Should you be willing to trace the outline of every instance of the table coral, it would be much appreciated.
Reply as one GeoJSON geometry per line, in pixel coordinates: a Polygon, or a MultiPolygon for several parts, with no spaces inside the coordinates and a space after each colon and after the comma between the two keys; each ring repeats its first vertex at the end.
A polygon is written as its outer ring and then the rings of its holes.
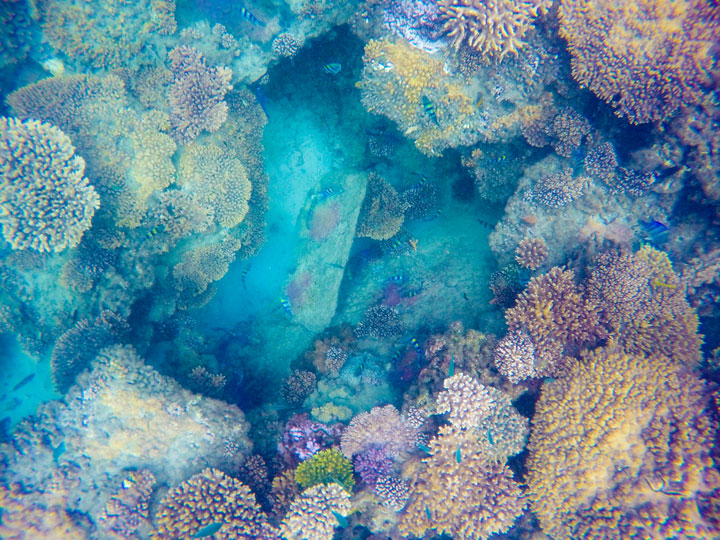
{"type": "Polygon", "coordinates": [[[387,405],[383,407],[375,407],[368,412],[362,413],[354,417],[343,434],[341,440],[341,448],[344,455],[349,458],[366,451],[373,447],[382,448],[387,456],[395,458],[402,453],[408,451],[415,445],[416,431],[399,413],[393,405],[387,405]]]}
{"type": "Polygon", "coordinates": [[[409,208],[409,204],[402,199],[394,188],[383,178],[375,173],[370,173],[367,191],[361,209],[356,228],[356,234],[360,237],[369,237],[376,240],[386,240],[394,236],[400,229],[404,221],[404,212],[409,208]]]}
{"type": "Polygon", "coordinates": [[[214,143],[206,144],[192,143],[183,150],[178,165],[177,183],[190,193],[198,204],[212,212],[219,225],[226,228],[234,227],[243,220],[249,209],[248,202],[251,195],[251,186],[245,167],[230,151],[225,151],[214,143]]]}
{"type": "Polygon", "coordinates": [[[720,477],[709,454],[715,429],[704,409],[707,401],[703,383],[683,365],[663,357],[628,354],[619,349],[607,348],[588,353],[583,360],[573,361],[566,377],[545,384],[536,408],[529,450],[527,479],[532,508],[546,533],[559,540],[590,537],[602,540],[637,537],[650,538],[716,538],[720,531],[705,520],[695,498],[706,497],[720,487],[720,477]]]}
{"type": "Polygon", "coordinates": [[[552,0],[443,0],[440,4],[441,17],[444,22],[443,30],[449,37],[454,48],[458,49],[462,44],[482,52],[487,60],[501,60],[508,54],[515,54],[525,43],[521,40],[539,14],[545,13],[552,3],[552,0]]]}
{"type": "Polygon", "coordinates": [[[97,68],[117,69],[130,66],[139,60],[150,61],[157,53],[155,42],[158,35],[166,35],[174,33],[176,26],[174,15],[175,0],[140,0],[132,3],[122,0],[108,0],[101,3],[90,3],[83,0],[41,0],[38,4],[42,17],[43,36],[52,47],[63,52],[68,60],[78,63],[80,68],[90,66],[97,68]]]}
{"type": "Polygon", "coordinates": [[[4,237],[15,250],[31,249],[42,252],[59,252],[78,244],[83,234],[91,225],[92,217],[100,205],[100,200],[94,188],[84,176],[85,160],[75,154],[75,149],[67,135],[53,125],[33,120],[22,121],[15,118],[0,117],[0,169],[3,173],[3,181],[0,187],[0,200],[2,231],[4,237]]]}
{"type": "Polygon", "coordinates": [[[308,538],[315,540],[332,540],[334,533],[335,527],[339,525],[338,516],[346,519],[350,511],[350,497],[346,490],[336,483],[315,486],[306,490],[292,503],[279,528],[280,539],[289,540],[304,540],[308,538]]]}
{"type": "Polygon", "coordinates": [[[168,98],[171,108],[170,120],[176,140],[182,143],[186,143],[194,139],[203,131],[216,132],[227,119],[228,106],[224,99],[226,93],[232,88],[230,84],[232,72],[228,67],[208,67],[202,54],[194,48],[179,45],[168,54],[175,79],[169,88],[168,98]]]}
{"type": "Polygon", "coordinates": [[[720,39],[720,7],[703,0],[682,0],[675,2],[664,0],[642,0],[638,2],[615,2],[611,0],[565,0],[559,5],[560,33],[567,40],[572,57],[572,71],[575,79],[614,106],[619,116],[626,116],[632,124],[664,119],[682,105],[697,102],[711,84],[711,72],[716,67],[713,49],[720,39]]]}
{"type": "Polygon", "coordinates": [[[216,469],[206,469],[179,485],[166,494],[160,503],[156,516],[156,528],[152,534],[152,540],[169,540],[196,535],[205,527],[214,523],[220,523],[221,527],[212,537],[218,540],[245,539],[249,540],[261,538],[266,519],[249,488],[241,482],[228,476],[216,469]]]}

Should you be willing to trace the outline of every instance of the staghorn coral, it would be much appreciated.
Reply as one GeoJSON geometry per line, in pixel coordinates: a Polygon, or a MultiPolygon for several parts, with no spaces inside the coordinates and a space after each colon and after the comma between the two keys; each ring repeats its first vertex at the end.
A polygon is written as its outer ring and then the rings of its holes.
{"type": "Polygon", "coordinates": [[[515,259],[520,266],[527,268],[531,270],[535,270],[541,266],[545,261],[548,255],[548,249],[545,240],[540,236],[535,238],[526,238],[521,241],[515,251],[515,259]]]}
{"type": "Polygon", "coordinates": [[[378,339],[382,339],[394,336],[402,332],[402,325],[399,318],[399,313],[395,308],[383,305],[371,306],[365,313],[363,320],[354,328],[354,333],[357,338],[371,337],[378,339]]]}
{"type": "Polygon", "coordinates": [[[579,348],[605,336],[605,330],[600,324],[599,310],[595,304],[584,297],[582,291],[575,282],[575,275],[573,271],[555,267],[545,274],[532,278],[526,290],[518,297],[516,306],[506,311],[506,321],[510,332],[522,331],[529,337],[535,350],[535,359],[534,370],[537,375],[542,376],[552,375],[561,369],[564,357],[569,354],[574,354],[579,348]]]}
{"type": "Polygon", "coordinates": [[[566,167],[562,172],[546,175],[539,179],[533,188],[528,194],[534,201],[548,207],[557,209],[565,206],[581,196],[584,188],[588,181],[586,177],[575,177],[572,170],[566,167]]]}
{"type": "Polygon", "coordinates": [[[245,539],[249,540],[261,538],[266,519],[249,488],[241,482],[216,469],[205,469],[169,491],[161,501],[155,519],[157,525],[152,534],[152,540],[168,540],[195,535],[209,523],[222,523],[221,528],[212,535],[216,540],[245,539]]]}
{"type": "Polygon", "coordinates": [[[642,0],[638,2],[614,2],[610,0],[568,0],[561,3],[559,11],[560,33],[568,42],[572,57],[572,72],[575,79],[615,107],[617,116],[626,116],[632,124],[664,119],[680,106],[697,102],[711,83],[711,73],[715,67],[713,48],[720,39],[720,8],[703,0],[684,0],[673,2],[662,0],[642,0]]]}
{"type": "Polygon", "coordinates": [[[493,400],[486,388],[471,377],[461,372],[445,379],[443,385],[446,390],[440,393],[437,398],[437,413],[448,413],[448,417],[454,428],[458,430],[470,430],[475,428],[481,420],[489,415],[493,405],[493,400]]]}
{"type": "Polygon", "coordinates": [[[333,448],[318,452],[308,459],[299,464],[295,471],[295,480],[299,486],[305,489],[321,484],[330,484],[334,482],[340,485],[348,491],[351,491],[354,485],[353,470],[352,463],[338,450],[333,448]]]}
{"type": "Polygon", "coordinates": [[[511,383],[516,384],[525,379],[539,377],[542,375],[535,369],[535,348],[531,339],[524,331],[511,331],[502,339],[498,343],[494,352],[494,362],[498,370],[509,379],[511,383]]]}
{"type": "Polygon", "coordinates": [[[340,439],[342,452],[347,458],[369,451],[372,447],[381,448],[388,457],[396,458],[402,453],[407,451],[413,447],[416,437],[416,431],[399,413],[393,405],[387,405],[383,407],[375,407],[368,412],[362,413],[354,417],[340,439]]]}
{"type": "Polygon", "coordinates": [[[140,531],[145,532],[150,530],[149,511],[149,502],[155,483],[155,476],[148,470],[142,469],[137,471],[130,472],[122,482],[121,487],[110,497],[98,519],[98,527],[101,531],[104,538],[121,540],[134,537],[140,531]]]}
{"type": "Polygon", "coordinates": [[[590,149],[587,153],[584,159],[585,170],[590,176],[601,180],[609,187],[613,187],[617,179],[616,170],[618,166],[618,159],[614,148],[612,144],[608,142],[604,142],[598,146],[590,149]]]}
{"type": "Polygon", "coordinates": [[[117,69],[131,66],[135,67],[142,61],[148,63],[156,58],[157,50],[153,43],[157,35],[166,35],[174,33],[176,26],[174,15],[175,6],[174,0],[140,0],[132,3],[121,0],[110,0],[95,4],[79,0],[39,0],[38,4],[42,17],[43,36],[54,48],[63,52],[68,60],[78,63],[79,67],[91,66],[97,68],[117,69]]]}
{"type": "Polygon", "coordinates": [[[545,384],[536,408],[529,448],[527,481],[531,506],[546,533],[559,540],[590,538],[605,540],[637,537],[650,538],[716,538],[720,531],[704,519],[695,497],[706,497],[720,486],[720,477],[709,454],[715,428],[704,410],[707,403],[702,382],[684,366],[661,356],[632,355],[610,347],[588,353],[582,361],[573,360],[566,377],[545,384]]]}
{"type": "Polygon", "coordinates": [[[375,173],[370,173],[367,190],[360,212],[356,228],[356,234],[360,237],[369,237],[376,240],[386,240],[394,236],[400,229],[404,221],[404,212],[409,208],[409,204],[402,199],[394,188],[383,178],[375,173]]]}
{"type": "Polygon", "coordinates": [[[226,93],[232,88],[230,84],[232,72],[228,67],[207,67],[203,55],[192,47],[178,46],[168,54],[175,79],[169,88],[168,98],[171,108],[170,121],[175,139],[183,144],[192,141],[203,131],[216,132],[227,119],[228,106],[224,99],[226,93]]]}
{"type": "Polygon", "coordinates": [[[636,254],[608,252],[600,255],[587,281],[586,287],[588,300],[597,307],[601,322],[610,334],[630,353],[660,354],[691,366],[700,363],[702,338],[698,333],[698,316],[686,299],[685,291],[666,253],[645,245],[636,254]]]}
{"type": "Polygon", "coordinates": [[[92,217],[101,204],[94,188],[83,175],[86,161],[75,154],[75,150],[69,138],[58,128],[49,124],[32,120],[21,121],[15,118],[0,117],[0,169],[2,173],[2,182],[0,186],[0,221],[4,237],[15,250],[31,249],[42,252],[59,252],[78,244],[83,234],[91,225],[92,217]]]}
{"type": "Polygon", "coordinates": [[[190,193],[196,203],[213,213],[215,219],[220,226],[228,228],[238,225],[245,217],[249,209],[248,204],[251,194],[251,185],[245,168],[238,159],[215,144],[200,144],[194,142],[185,148],[179,160],[177,183],[190,193]]]}
{"type": "Polygon", "coordinates": [[[315,486],[306,490],[293,502],[279,527],[280,538],[287,540],[302,540],[309,538],[316,540],[331,540],[338,522],[337,514],[346,519],[350,511],[350,497],[346,490],[336,483],[315,486]]]}
{"type": "Polygon", "coordinates": [[[390,476],[381,476],[377,481],[375,485],[375,492],[381,500],[383,505],[388,507],[397,512],[401,511],[404,507],[409,497],[409,489],[407,483],[397,478],[390,476]]]}
{"type": "Polygon", "coordinates": [[[317,381],[316,375],[312,372],[304,370],[296,370],[283,380],[281,390],[281,394],[284,400],[289,404],[296,407],[301,406],[304,401],[315,389],[317,381]]]}
{"type": "Polygon", "coordinates": [[[587,120],[572,108],[564,107],[558,113],[552,121],[552,131],[557,140],[552,143],[557,154],[564,157],[572,157],[580,148],[584,139],[590,132],[590,126],[587,120]]]}
{"type": "Polygon", "coordinates": [[[508,54],[517,55],[518,50],[524,45],[522,39],[540,13],[546,13],[552,2],[551,0],[442,0],[440,4],[441,19],[444,23],[443,30],[450,39],[452,46],[457,50],[463,45],[481,52],[487,60],[501,60],[508,54]]]}

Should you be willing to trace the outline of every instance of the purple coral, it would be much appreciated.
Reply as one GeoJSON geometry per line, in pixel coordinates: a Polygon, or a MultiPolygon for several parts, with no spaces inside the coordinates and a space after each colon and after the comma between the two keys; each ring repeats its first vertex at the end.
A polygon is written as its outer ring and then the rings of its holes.
{"type": "Polygon", "coordinates": [[[215,133],[227,119],[228,107],[223,100],[227,92],[232,88],[230,84],[232,73],[230,69],[225,67],[207,67],[201,53],[192,47],[178,46],[169,53],[174,80],[169,89],[169,99],[171,107],[170,119],[174,137],[178,142],[185,143],[193,140],[204,130],[215,133]]]}
{"type": "Polygon", "coordinates": [[[436,50],[445,44],[439,40],[441,33],[441,16],[439,3],[434,0],[401,0],[399,1],[386,1],[383,16],[383,21],[386,26],[409,42],[413,46],[430,51],[436,50]]]}
{"type": "Polygon", "coordinates": [[[388,457],[384,447],[372,446],[365,451],[355,455],[353,462],[355,472],[359,475],[362,482],[369,486],[375,487],[378,481],[381,477],[389,475],[392,471],[392,460],[388,457]]]}
{"type": "Polygon", "coordinates": [[[278,445],[278,449],[285,462],[292,466],[297,465],[299,461],[304,461],[319,451],[331,447],[339,441],[342,429],[342,424],[327,425],[310,420],[307,413],[293,415],[286,424],[281,443],[278,445]]]}

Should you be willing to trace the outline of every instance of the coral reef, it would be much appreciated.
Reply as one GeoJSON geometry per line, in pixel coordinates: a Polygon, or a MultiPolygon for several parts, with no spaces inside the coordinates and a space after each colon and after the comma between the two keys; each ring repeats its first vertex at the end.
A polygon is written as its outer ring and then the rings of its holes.
{"type": "Polygon", "coordinates": [[[333,538],[335,528],[339,523],[339,516],[344,519],[349,515],[350,509],[349,493],[335,482],[325,485],[318,485],[303,491],[299,497],[293,501],[279,528],[280,537],[285,540],[303,540],[308,537],[317,540],[329,540],[333,538]]]}
{"type": "Polygon", "coordinates": [[[31,18],[30,7],[27,3],[21,0],[9,0],[0,4],[0,23],[3,27],[3,31],[0,35],[0,67],[4,67],[11,64],[14,64],[24,59],[30,47],[31,18]]]}
{"type": "Polygon", "coordinates": [[[33,120],[22,121],[15,118],[0,117],[0,166],[3,171],[3,182],[0,188],[0,207],[2,211],[2,228],[4,237],[15,250],[31,249],[42,252],[59,252],[78,244],[83,234],[91,225],[92,217],[101,204],[94,188],[84,176],[85,161],[75,154],[75,149],[67,135],[55,126],[33,120]]]}
{"type": "Polygon", "coordinates": [[[494,0],[487,2],[476,0],[441,0],[440,5],[441,17],[444,23],[443,30],[450,39],[452,45],[456,49],[463,45],[481,52],[487,60],[501,60],[508,54],[515,54],[525,43],[521,40],[538,15],[546,12],[552,3],[548,0],[494,0]]]}
{"type": "Polygon", "coordinates": [[[632,355],[618,349],[606,348],[590,352],[582,361],[572,360],[567,376],[545,384],[537,405],[529,447],[528,482],[531,506],[546,533],[557,539],[591,537],[601,539],[629,538],[638,535],[655,538],[677,536],[685,538],[718,536],[719,530],[704,519],[696,500],[718,490],[720,477],[709,454],[710,442],[716,435],[705,410],[704,384],[684,366],[661,356],[632,355]]]}
{"type": "Polygon", "coordinates": [[[177,184],[191,194],[195,203],[212,213],[219,226],[229,228],[238,225],[245,217],[249,209],[248,204],[251,194],[251,185],[245,168],[239,160],[215,144],[201,144],[195,142],[185,147],[178,163],[177,184]]]}
{"type": "Polygon", "coordinates": [[[291,58],[296,55],[300,47],[296,36],[290,33],[284,32],[277,35],[272,42],[272,47],[273,51],[277,56],[291,58]]]}
{"type": "Polygon", "coordinates": [[[416,432],[399,413],[393,405],[387,405],[383,407],[375,407],[368,412],[360,414],[354,417],[343,434],[341,440],[342,453],[348,458],[367,452],[373,447],[381,448],[388,457],[396,458],[400,454],[409,450],[414,444],[416,437],[416,432]]]}
{"type": "Polygon", "coordinates": [[[535,270],[541,266],[545,261],[548,255],[548,249],[545,240],[541,237],[535,238],[526,238],[522,240],[516,249],[515,254],[515,259],[518,264],[523,267],[531,270],[535,270]]]}
{"type": "Polygon", "coordinates": [[[224,100],[225,95],[231,88],[230,82],[232,75],[231,69],[224,67],[208,67],[201,53],[192,47],[178,46],[169,53],[174,80],[169,89],[168,97],[171,108],[170,121],[175,139],[180,142],[185,143],[193,140],[203,131],[216,132],[227,119],[228,107],[224,100]]]}
{"type": "Polygon", "coordinates": [[[376,240],[385,240],[394,236],[400,229],[404,221],[404,213],[410,205],[402,200],[395,189],[384,179],[376,173],[371,173],[368,180],[368,186],[356,227],[356,234],[360,237],[369,237],[376,240]]]}
{"type": "Polygon", "coordinates": [[[511,331],[503,338],[498,343],[494,353],[494,362],[500,372],[508,378],[511,383],[515,384],[524,379],[540,377],[542,372],[535,367],[535,348],[531,339],[524,331],[511,331]]]}
{"type": "Polygon", "coordinates": [[[402,332],[402,326],[397,309],[383,305],[377,305],[369,308],[366,312],[362,321],[356,325],[354,332],[355,336],[359,338],[370,337],[378,339],[382,339],[396,335],[402,332]]]}
{"type": "Polygon", "coordinates": [[[547,175],[539,179],[532,190],[528,195],[536,202],[548,207],[556,209],[563,207],[582,195],[587,179],[581,176],[575,177],[571,169],[567,168],[561,172],[547,175]]]}
{"type": "Polygon", "coordinates": [[[155,483],[155,476],[148,470],[143,469],[136,471],[130,472],[122,482],[121,486],[109,499],[98,519],[98,526],[105,538],[120,540],[130,538],[138,534],[146,534],[151,528],[149,517],[149,502],[155,483]]]}
{"type": "Polygon", "coordinates": [[[293,406],[300,406],[303,402],[314,390],[316,386],[317,377],[314,373],[306,370],[296,370],[283,380],[283,384],[281,390],[281,394],[284,400],[289,404],[293,406]]]}
{"type": "Polygon", "coordinates": [[[210,524],[221,523],[220,527],[212,536],[218,540],[243,539],[247,540],[261,538],[266,519],[255,500],[255,496],[246,485],[216,469],[206,469],[196,474],[167,493],[160,503],[156,516],[156,527],[152,535],[153,540],[172,540],[187,535],[199,537],[200,531],[210,524]]]}
{"type": "Polygon", "coordinates": [[[679,2],[669,2],[662,0],[643,0],[638,3],[620,3],[609,1],[570,0],[561,3],[559,11],[560,33],[567,40],[572,57],[572,72],[575,79],[615,107],[617,115],[627,117],[631,123],[641,123],[663,119],[675,111],[679,106],[699,101],[706,88],[711,85],[711,73],[715,64],[712,48],[720,39],[720,12],[718,7],[701,0],[683,0],[679,2]]]}
{"type": "Polygon", "coordinates": [[[417,48],[433,51],[444,46],[443,40],[441,40],[442,26],[440,4],[434,0],[412,0],[390,1],[385,0],[383,4],[382,18],[383,24],[417,48]]]}
{"type": "Polygon", "coordinates": [[[142,0],[130,3],[120,0],[111,0],[96,4],[89,4],[81,0],[43,0],[37,3],[42,16],[43,35],[52,47],[63,52],[67,60],[77,64],[80,68],[90,66],[97,68],[117,69],[137,65],[143,61],[147,62],[156,57],[159,48],[154,42],[158,35],[168,35],[174,33],[176,29],[174,0],[142,0]]]}
{"type": "Polygon", "coordinates": [[[299,486],[305,489],[321,484],[331,484],[334,482],[338,484],[348,491],[351,491],[354,483],[352,463],[338,450],[334,449],[321,450],[308,459],[299,464],[295,471],[295,480],[299,486]]]}
{"type": "Polygon", "coordinates": [[[291,466],[296,466],[299,461],[304,461],[321,450],[329,448],[339,443],[341,432],[344,427],[342,424],[327,425],[311,420],[306,413],[293,415],[286,423],[281,442],[278,446],[279,452],[285,463],[291,466]]]}

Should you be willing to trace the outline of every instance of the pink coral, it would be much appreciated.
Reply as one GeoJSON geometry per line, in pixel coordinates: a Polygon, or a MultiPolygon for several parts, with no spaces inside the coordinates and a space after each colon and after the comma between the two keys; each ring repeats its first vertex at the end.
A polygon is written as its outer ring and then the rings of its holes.
{"type": "Polygon", "coordinates": [[[353,418],[341,439],[341,448],[344,455],[349,458],[374,446],[383,448],[388,456],[395,457],[413,447],[415,440],[415,429],[402,417],[394,406],[388,405],[382,407],[376,407],[366,413],[361,413],[353,418]]]}
{"type": "Polygon", "coordinates": [[[172,109],[170,119],[174,135],[179,142],[186,143],[194,139],[204,130],[211,132],[217,131],[227,119],[228,105],[222,100],[231,88],[230,83],[232,71],[225,67],[208,68],[201,53],[192,47],[178,46],[169,53],[174,80],[169,89],[169,100],[172,109]]]}

